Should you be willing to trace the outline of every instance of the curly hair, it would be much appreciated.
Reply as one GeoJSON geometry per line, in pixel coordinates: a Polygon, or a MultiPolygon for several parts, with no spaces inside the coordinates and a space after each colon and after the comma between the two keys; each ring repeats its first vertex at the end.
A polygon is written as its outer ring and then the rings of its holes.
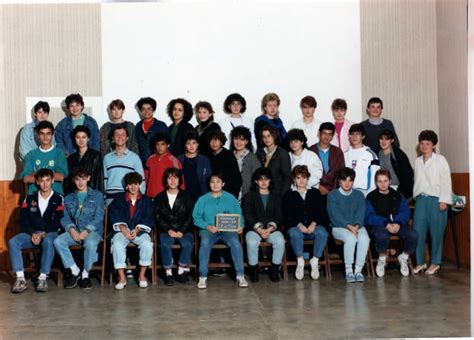
{"type": "Polygon", "coordinates": [[[167,113],[171,120],[174,121],[173,114],[173,110],[176,104],[181,104],[183,107],[184,114],[183,119],[183,121],[188,122],[190,121],[193,115],[193,108],[190,102],[182,98],[177,98],[170,101],[167,106],[167,113]]]}
{"type": "Polygon", "coordinates": [[[232,102],[236,101],[240,103],[242,105],[240,113],[244,113],[246,110],[246,101],[244,97],[238,93],[233,93],[229,95],[228,95],[225,100],[224,102],[223,109],[225,113],[230,114],[231,112],[230,108],[229,108],[232,102]]]}

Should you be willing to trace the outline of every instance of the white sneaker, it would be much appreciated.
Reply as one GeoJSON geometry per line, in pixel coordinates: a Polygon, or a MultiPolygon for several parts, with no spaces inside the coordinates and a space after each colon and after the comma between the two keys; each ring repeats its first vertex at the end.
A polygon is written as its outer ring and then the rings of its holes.
{"type": "Polygon", "coordinates": [[[378,277],[384,277],[385,271],[386,261],[386,257],[379,257],[378,261],[377,262],[376,269],[376,273],[378,277]]]}
{"type": "Polygon", "coordinates": [[[244,276],[237,276],[237,281],[239,289],[240,288],[247,288],[249,285],[244,276]]]}
{"type": "Polygon", "coordinates": [[[297,266],[295,273],[295,278],[298,280],[302,280],[304,277],[304,266],[297,266]]]}
{"type": "Polygon", "coordinates": [[[310,260],[311,270],[311,278],[314,280],[318,280],[320,275],[319,268],[318,263],[319,265],[319,259],[318,259],[314,257],[310,260]]]}
{"type": "Polygon", "coordinates": [[[197,288],[202,289],[206,289],[207,287],[207,278],[205,277],[201,277],[200,276],[199,281],[197,284],[197,288]]]}
{"type": "Polygon", "coordinates": [[[139,280],[139,287],[142,288],[148,288],[148,281],[146,280],[143,281],[139,280]]]}
{"type": "Polygon", "coordinates": [[[404,259],[402,255],[404,254],[400,254],[398,257],[398,261],[400,265],[400,272],[403,277],[409,276],[410,272],[409,270],[408,263],[407,259],[404,259]]]}
{"type": "Polygon", "coordinates": [[[124,282],[118,282],[115,286],[114,288],[117,290],[122,290],[126,287],[127,283],[126,281],[124,282]]]}

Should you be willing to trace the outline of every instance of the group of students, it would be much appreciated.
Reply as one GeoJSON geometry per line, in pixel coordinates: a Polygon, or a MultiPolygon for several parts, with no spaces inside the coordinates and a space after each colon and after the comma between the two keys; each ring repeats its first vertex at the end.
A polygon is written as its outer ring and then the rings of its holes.
{"type": "Polygon", "coordinates": [[[142,119],[136,125],[123,119],[125,107],[120,99],[112,101],[109,106],[110,120],[99,129],[94,119],[83,112],[85,103],[79,94],[70,94],[65,101],[70,115],[59,122],[56,128],[48,120],[49,104],[40,101],[34,106],[35,120],[21,131],[20,156],[23,161],[22,179],[28,186],[28,194],[22,205],[20,217],[21,232],[9,240],[9,252],[16,279],[11,292],[22,293],[26,288],[21,249],[35,247],[42,248],[41,267],[35,291],[47,291],[47,279],[56,251],[68,272],[64,288],[92,288],[89,273],[98,256],[98,247],[103,235],[104,208],[108,206],[109,234],[114,267],[118,273],[117,291],[126,287],[127,245],[134,242],[139,250],[139,287],[148,287],[145,273],[153,254],[152,229],[158,233],[165,284],[172,285],[174,280],[187,283],[195,228],[199,231],[199,288],[206,288],[212,245],[223,241],[230,249],[239,287],[247,287],[240,234],[244,232],[249,267],[248,274],[252,283],[259,280],[259,246],[262,239],[272,244],[272,265],[269,271],[270,280],[277,282],[287,237],[297,260],[295,278],[302,281],[304,275],[304,240],[314,240],[310,265],[311,279],[319,279],[319,262],[329,236],[343,242],[346,280],[350,282],[364,282],[362,271],[372,236],[379,255],[376,270],[377,276],[384,276],[390,235],[398,235],[402,241],[402,251],[398,258],[402,276],[409,275],[408,256],[416,251],[415,273],[435,274],[440,268],[448,206],[451,202],[451,182],[449,166],[445,158],[436,152],[437,134],[430,130],[421,131],[418,138],[421,156],[416,159],[414,172],[405,153],[401,149],[392,121],[381,117],[383,106],[381,98],[371,98],[367,105],[368,119],[358,125],[346,120],[347,103],[342,99],[335,99],[332,104],[334,122],[319,122],[315,116],[316,100],[309,95],[301,99],[302,116],[287,132],[279,116],[280,98],[274,93],[265,94],[261,103],[262,114],[252,123],[242,115],[246,110],[246,100],[236,92],[224,100],[224,111],[229,115],[217,124],[213,120],[214,110],[209,102],[200,101],[194,107],[183,98],[171,100],[166,109],[173,123],[169,126],[155,118],[156,101],[146,96],[136,103],[142,119]],[[216,219],[217,214],[239,214],[240,225],[235,232],[218,230],[216,219]],[[71,245],[83,245],[84,255],[81,267],[76,263],[70,249],[71,245]],[[173,276],[172,246],[175,242],[181,245],[177,271],[173,276]],[[425,263],[425,244],[428,231],[431,237],[431,265],[425,263]],[[412,228],[409,224],[411,214],[408,203],[411,199],[416,202],[412,228]],[[189,122],[195,113],[198,124],[195,128],[189,122]]]}

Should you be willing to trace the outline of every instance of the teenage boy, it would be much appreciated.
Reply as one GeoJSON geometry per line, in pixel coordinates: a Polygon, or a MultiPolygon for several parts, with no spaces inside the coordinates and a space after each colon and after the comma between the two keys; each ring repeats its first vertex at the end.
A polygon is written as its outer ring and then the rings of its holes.
{"type": "Polygon", "coordinates": [[[330,143],[334,136],[335,130],[335,125],[329,122],[325,122],[320,125],[319,130],[319,142],[311,146],[310,150],[314,152],[320,158],[323,168],[323,173],[319,183],[319,190],[321,194],[325,196],[332,190],[337,187],[337,172],[345,166],[343,152],[339,148],[332,145],[330,143]]]}
{"type": "MultiPolygon", "coordinates": [[[[169,168],[176,168],[181,169],[182,167],[179,160],[169,152],[169,148],[171,142],[169,134],[165,133],[157,133],[150,142],[154,147],[155,153],[148,158],[145,168],[146,190],[147,197],[153,198],[165,189],[162,180],[165,171],[169,168]]],[[[181,189],[185,189],[184,182],[181,185],[181,189]]]]}
{"type": "Polygon", "coordinates": [[[104,215],[104,201],[102,192],[88,188],[88,183],[90,176],[87,169],[78,167],[73,171],[73,179],[76,186],[76,191],[66,196],[64,200],[65,210],[63,218],[61,220],[61,224],[66,232],[57,237],[54,241],[54,246],[60,257],[65,268],[70,270],[70,274],[66,277],[64,287],[67,289],[75,288],[79,282],[81,288],[86,289],[93,288],[89,277],[89,273],[93,265],[98,259],[98,245],[102,238],[103,223],[104,215]],[[84,249],[84,254],[82,276],[80,269],[75,262],[69,246],[82,245],[84,249]]]}
{"type": "Polygon", "coordinates": [[[52,186],[54,174],[50,169],[40,169],[35,175],[35,179],[40,191],[28,195],[21,206],[20,219],[21,232],[9,240],[8,247],[12,268],[16,275],[16,279],[11,289],[12,293],[22,293],[27,287],[24,273],[22,249],[35,248],[41,248],[42,252],[41,259],[41,266],[36,289],[37,292],[46,292],[48,288],[47,281],[47,277],[50,272],[55,253],[53,242],[57,236],[61,226],[60,221],[63,215],[64,208],[62,196],[52,190],[52,186]]]}
{"type": "Polygon", "coordinates": [[[341,149],[342,152],[346,152],[350,147],[349,136],[349,130],[353,123],[345,118],[347,110],[347,103],[344,99],[336,98],[332,103],[331,108],[334,119],[335,129],[335,133],[333,138],[331,144],[341,149]]]}
{"type": "MultiPolygon", "coordinates": [[[[226,137],[227,141],[224,146],[228,149],[231,149],[232,138],[230,137],[231,131],[235,128],[239,126],[243,126],[247,128],[252,132],[252,121],[243,115],[246,111],[246,101],[244,97],[238,93],[234,93],[227,96],[224,102],[223,109],[227,116],[220,120],[218,124],[226,137]]],[[[256,150],[257,144],[256,140],[256,136],[254,133],[251,137],[252,150],[256,150]]]]}
{"type": "Polygon", "coordinates": [[[23,170],[20,176],[28,187],[28,194],[30,194],[37,190],[36,184],[35,173],[42,168],[46,168],[52,170],[54,174],[53,190],[59,194],[63,194],[63,183],[64,179],[68,174],[68,170],[67,161],[63,151],[52,144],[54,133],[54,127],[52,123],[48,121],[40,121],[36,127],[36,131],[39,139],[40,146],[27,154],[23,164],[23,170]]]}
{"type": "Polygon", "coordinates": [[[395,147],[399,148],[400,144],[393,124],[390,120],[381,117],[383,108],[383,103],[381,99],[377,97],[371,97],[368,102],[366,111],[369,117],[369,118],[361,123],[364,127],[366,132],[365,145],[369,146],[377,155],[380,149],[379,144],[379,137],[382,131],[387,130],[387,129],[393,132],[394,139],[394,143],[395,147]]]}
{"type": "Polygon", "coordinates": [[[208,180],[212,172],[211,164],[209,158],[199,152],[199,147],[200,147],[198,134],[194,132],[189,132],[184,138],[185,153],[179,156],[178,159],[182,166],[184,181],[186,184],[186,192],[190,195],[194,202],[202,195],[208,192],[208,180]]]}
{"type": "Polygon", "coordinates": [[[376,273],[378,277],[383,277],[385,273],[386,259],[387,250],[389,245],[391,235],[398,235],[402,241],[403,247],[403,252],[397,257],[400,264],[400,272],[404,277],[409,275],[408,259],[410,254],[414,253],[417,243],[417,233],[409,224],[411,213],[406,199],[399,193],[390,187],[391,173],[385,169],[380,169],[375,173],[375,178],[377,189],[373,191],[367,196],[366,203],[365,222],[371,233],[375,239],[375,246],[379,256],[376,268],[376,273]]]}
{"type": "Polygon", "coordinates": [[[254,134],[257,139],[257,147],[262,148],[264,147],[263,143],[260,137],[263,127],[268,125],[277,130],[282,141],[281,145],[285,145],[286,139],[286,130],[283,124],[283,122],[279,117],[279,110],[280,100],[279,96],[275,93],[268,93],[262,98],[261,102],[261,106],[262,114],[255,119],[254,128],[254,134]]]}
{"type": "Polygon", "coordinates": [[[379,142],[380,150],[378,154],[381,167],[390,171],[391,179],[391,187],[393,188],[403,195],[407,200],[411,200],[413,195],[414,175],[413,169],[407,156],[402,150],[394,145],[395,137],[392,131],[386,128],[379,136],[379,142]]]}
{"type": "Polygon", "coordinates": [[[83,125],[89,128],[91,133],[90,142],[90,147],[100,152],[99,133],[98,126],[96,120],[83,112],[84,108],[84,104],[83,97],[79,94],[71,94],[65,98],[66,107],[70,114],[70,115],[64,118],[57,124],[56,131],[56,140],[58,148],[62,149],[67,157],[71,154],[75,152],[73,141],[71,137],[71,132],[76,126],[83,125]]]}
{"type": "Polygon", "coordinates": [[[321,123],[319,120],[314,117],[317,106],[316,99],[312,96],[306,96],[301,99],[300,104],[300,108],[302,112],[303,117],[296,121],[292,124],[291,129],[299,129],[303,130],[305,135],[307,138],[307,144],[311,146],[318,143],[318,130],[321,123]]]}
{"type": "Polygon", "coordinates": [[[193,212],[193,216],[194,224],[201,230],[199,231],[201,242],[199,252],[199,281],[197,285],[198,289],[203,289],[207,288],[207,278],[210,253],[213,245],[219,241],[223,241],[230,249],[236,273],[236,279],[239,287],[244,288],[249,286],[244,276],[243,251],[239,236],[242,232],[244,224],[240,204],[235,196],[223,190],[225,184],[224,177],[220,174],[212,174],[209,182],[210,192],[199,198],[195,205],[193,212]],[[228,231],[220,231],[216,226],[216,215],[223,214],[236,214],[240,215],[240,225],[236,232],[228,231]]]}
{"type": "Polygon", "coordinates": [[[341,169],[338,175],[338,180],[339,188],[332,191],[328,194],[327,209],[329,215],[333,238],[344,242],[344,261],[345,265],[346,281],[350,283],[357,282],[364,282],[365,279],[362,273],[370,243],[370,239],[364,226],[365,208],[365,201],[364,196],[359,190],[353,190],[354,178],[357,176],[354,170],[346,167],[341,169]],[[354,259],[355,255],[355,267],[353,270],[354,259]]]}
{"type": "Polygon", "coordinates": [[[353,184],[354,189],[361,191],[365,196],[370,192],[375,189],[375,179],[374,181],[375,172],[380,168],[377,156],[370,148],[364,145],[365,131],[363,124],[353,124],[349,130],[350,147],[349,150],[344,153],[345,162],[345,166],[354,170],[356,174],[354,183],[353,184]]]}
{"type": "MultiPolygon", "coordinates": [[[[35,104],[33,109],[34,113],[34,117],[33,121],[27,124],[22,128],[20,136],[19,155],[20,161],[23,161],[26,156],[30,151],[35,149],[39,146],[39,142],[37,133],[35,129],[39,122],[43,121],[48,120],[50,109],[49,103],[44,101],[40,101],[35,104]]],[[[53,137],[53,145],[56,143],[53,137]]]]}
{"type": "Polygon", "coordinates": [[[212,151],[210,158],[210,160],[213,172],[217,172],[222,174],[224,183],[226,183],[226,191],[239,198],[242,182],[242,178],[237,160],[232,152],[224,147],[227,139],[222,131],[215,131],[210,134],[210,147],[212,151]]]}
{"type": "Polygon", "coordinates": [[[299,129],[292,129],[287,133],[287,138],[289,143],[290,149],[289,155],[291,160],[291,165],[292,169],[299,165],[306,165],[311,176],[308,179],[308,188],[319,188],[319,183],[323,173],[323,168],[322,163],[316,153],[307,149],[307,138],[303,130],[299,129]]]}
{"type": "Polygon", "coordinates": [[[193,246],[193,223],[192,214],[194,205],[193,200],[189,194],[179,188],[182,181],[182,174],[180,170],[176,168],[168,168],[165,172],[162,180],[166,189],[156,196],[154,200],[155,206],[155,214],[157,225],[160,231],[161,256],[165,273],[164,278],[164,283],[169,286],[173,285],[173,277],[172,272],[173,260],[172,247],[174,243],[179,243],[181,247],[180,255],[178,263],[177,280],[182,283],[187,283],[189,270],[188,266],[191,262],[191,258],[193,246]]]}
{"type": "Polygon", "coordinates": [[[167,133],[168,129],[165,123],[153,117],[157,104],[153,98],[147,97],[143,97],[137,102],[136,106],[140,113],[141,119],[135,127],[135,135],[138,143],[139,155],[143,165],[145,165],[147,160],[154,152],[154,148],[150,147],[150,142],[157,132],[167,133]]]}
{"type": "Polygon", "coordinates": [[[452,188],[451,175],[449,165],[445,157],[435,152],[438,138],[435,132],[431,130],[424,130],[419,135],[419,148],[422,155],[415,160],[415,179],[413,193],[416,202],[413,220],[413,224],[418,234],[418,242],[416,250],[417,267],[413,270],[415,274],[425,270],[425,274],[432,275],[436,274],[440,269],[448,211],[448,205],[452,204],[452,188]],[[425,249],[426,235],[429,231],[431,238],[431,263],[428,269],[425,260],[425,249]]]}
{"type": "Polygon", "coordinates": [[[155,223],[153,211],[153,203],[151,199],[145,196],[140,194],[140,185],[142,181],[142,176],[136,172],[132,172],[125,175],[124,184],[126,191],[115,198],[109,207],[109,221],[112,226],[111,251],[113,258],[114,267],[117,271],[119,277],[118,282],[115,286],[115,290],[123,290],[127,284],[125,273],[127,255],[126,252],[127,246],[131,243],[135,244],[139,250],[139,264],[140,268],[138,281],[140,288],[148,288],[148,283],[145,276],[147,267],[151,266],[153,251],[153,244],[150,235],[155,223]]]}
{"type": "Polygon", "coordinates": [[[113,151],[114,148],[112,131],[119,126],[124,126],[128,132],[127,148],[132,151],[138,154],[138,145],[135,134],[135,125],[129,121],[125,121],[123,117],[125,108],[123,101],[119,99],[115,99],[108,105],[108,110],[110,121],[105,123],[100,129],[100,151],[103,157],[108,153],[113,151]]]}
{"type": "Polygon", "coordinates": [[[297,265],[294,277],[298,280],[302,280],[304,276],[304,267],[305,263],[303,255],[304,240],[314,240],[313,251],[312,257],[310,261],[311,271],[311,278],[316,281],[319,277],[319,260],[322,256],[324,248],[327,242],[328,234],[325,227],[328,227],[329,222],[322,196],[317,189],[312,188],[308,189],[308,181],[311,175],[306,165],[297,165],[292,172],[292,177],[295,189],[289,192],[285,195],[283,207],[285,215],[285,224],[290,228],[288,232],[293,250],[297,259],[297,265]]]}
{"type": "MultiPolygon", "coordinates": [[[[144,170],[140,159],[138,155],[128,149],[126,145],[128,138],[128,132],[125,127],[119,126],[112,129],[113,141],[115,145],[115,149],[104,157],[103,165],[104,177],[104,186],[108,205],[113,199],[114,195],[124,192],[123,179],[126,174],[132,172],[137,172],[144,177],[144,170]]],[[[145,186],[142,182],[141,189],[141,193],[145,194],[145,186]]]]}

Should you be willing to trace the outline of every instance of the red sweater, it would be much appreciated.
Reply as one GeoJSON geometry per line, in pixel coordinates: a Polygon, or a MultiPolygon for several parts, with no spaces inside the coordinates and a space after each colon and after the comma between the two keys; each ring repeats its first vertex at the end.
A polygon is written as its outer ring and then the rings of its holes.
{"type": "MultiPolygon", "coordinates": [[[[162,183],[162,178],[164,173],[167,169],[172,167],[182,169],[182,166],[178,159],[172,155],[168,152],[160,158],[160,157],[155,154],[149,157],[146,163],[145,172],[146,186],[147,184],[146,193],[147,196],[153,198],[162,191],[165,189],[162,183]]],[[[184,180],[182,177],[180,189],[185,190],[184,180]]]]}

